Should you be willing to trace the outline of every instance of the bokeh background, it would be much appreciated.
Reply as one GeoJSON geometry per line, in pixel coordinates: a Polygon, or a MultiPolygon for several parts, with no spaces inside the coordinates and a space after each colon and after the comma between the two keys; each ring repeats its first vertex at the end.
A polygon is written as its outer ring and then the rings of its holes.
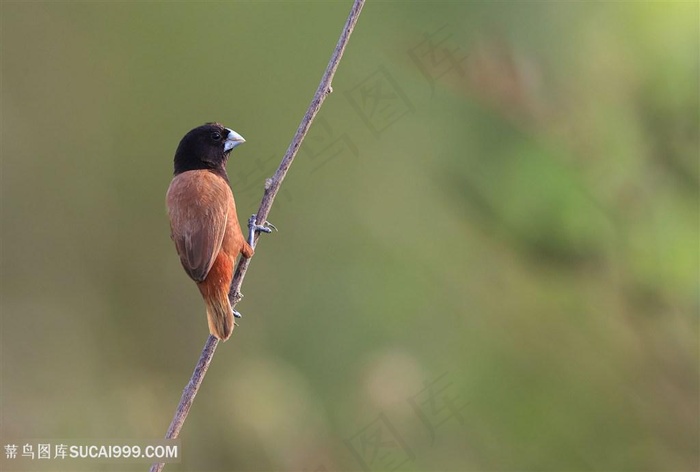
{"type": "MultiPolygon", "coordinates": [[[[698,354],[698,242],[699,8],[697,2],[367,2],[327,100],[283,186],[269,219],[281,230],[262,240],[243,287],[242,319],[231,340],[220,346],[182,433],[182,462],[165,468],[174,471],[693,471],[699,469],[698,354]]],[[[163,436],[208,334],[200,294],[181,268],[171,242],[163,203],[177,143],[186,131],[206,121],[221,121],[249,141],[234,151],[228,166],[241,220],[257,210],[264,180],[275,170],[316,88],[352,2],[2,2],[2,419],[2,443],[149,440],[163,436]]],[[[147,465],[3,459],[2,470],[145,470],[147,465]]]]}

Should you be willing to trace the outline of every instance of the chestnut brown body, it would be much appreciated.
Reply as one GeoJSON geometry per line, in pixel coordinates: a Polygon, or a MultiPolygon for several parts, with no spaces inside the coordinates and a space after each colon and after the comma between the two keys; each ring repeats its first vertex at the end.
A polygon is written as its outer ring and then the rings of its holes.
{"type": "Polygon", "coordinates": [[[175,244],[183,266],[190,277],[195,280],[205,301],[210,332],[218,338],[224,340],[229,338],[234,326],[233,314],[228,297],[229,290],[237,257],[241,252],[246,257],[253,256],[253,250],[244,238],[238,220],[234,198],[228,183],[221,177],[207,170],[191,170],[178,175],[173,179],[168,190],[166,200],[171,224],[172,238],[175,244]]]}

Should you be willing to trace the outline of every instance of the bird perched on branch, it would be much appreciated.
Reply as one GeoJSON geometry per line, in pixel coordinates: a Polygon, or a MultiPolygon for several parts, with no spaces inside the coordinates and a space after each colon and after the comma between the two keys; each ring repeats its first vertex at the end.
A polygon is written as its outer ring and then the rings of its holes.
{"type": "Polygon", "coordinates": [[[228,296],[236,260],[239,254],[247,258],[253,257],[253,238],[256,231],[271,232],[267,224],[257,225],[254,215],[249,221],[249,239],[244,237],[238,220],[234,198],[229,183],[225,165],[232,149],[246,141],[242,136],[218,123],[207,123],[188,132],[181,140],[174,156],[174,177],[167,191],[166,202],[171,229],[171,236],[185,271],[197,284],[205,303],[210,333],[221,340],[228,340],[234,328],[234,316],[241,317],[232,309],[228,296]]]}

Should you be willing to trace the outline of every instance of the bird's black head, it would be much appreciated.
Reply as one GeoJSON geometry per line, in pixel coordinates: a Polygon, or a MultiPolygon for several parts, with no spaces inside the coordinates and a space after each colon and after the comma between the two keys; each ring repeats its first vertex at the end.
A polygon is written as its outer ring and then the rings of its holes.
{"type": "Polygon", "coordinates": [[[207,123],[188,132],[181,140],[175,154],[174,161],[174,171],[175,175],[191,170],[209,170],[227,179],[225,165],[231,150],[238,145],[244,143],[245,139],[233,130],[229,129],[218,123],[207,123]]]}

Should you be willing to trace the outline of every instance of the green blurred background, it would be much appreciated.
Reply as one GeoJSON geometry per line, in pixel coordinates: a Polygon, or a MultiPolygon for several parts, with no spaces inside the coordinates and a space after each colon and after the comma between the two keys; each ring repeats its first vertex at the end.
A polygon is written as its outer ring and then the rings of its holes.
{"type": "MultiPolygon", "coordinates": [[[[493,2],[380,2],[368,1],[325,104],[283,186],[270,218],[281,231],[263,238],[244,284],[243,319],[231,340],[220,346],[182,433],[183,462],[166,466],[171,471],[512,471],[690,471],[699,469],[698,393],[698,172],[699,8],[697,2],[493,2]]],[[[38,437],[56,443],[74,438],[109,441],[162,438],[208,333],[200,294],[181,268],[170,238],[163,202],[177,143],[186,131],[206,121],[218,120],[242,134],[248,142],[234,151],[228,166],[241,220],[257,210],[264,180],[274,172],[317,86],[352,2],[2,2],[2,443],[23,444],[38,437]]],[[[145,470],[147,465],[18,460],[1,462],[3,470],[145,470]]]]}

